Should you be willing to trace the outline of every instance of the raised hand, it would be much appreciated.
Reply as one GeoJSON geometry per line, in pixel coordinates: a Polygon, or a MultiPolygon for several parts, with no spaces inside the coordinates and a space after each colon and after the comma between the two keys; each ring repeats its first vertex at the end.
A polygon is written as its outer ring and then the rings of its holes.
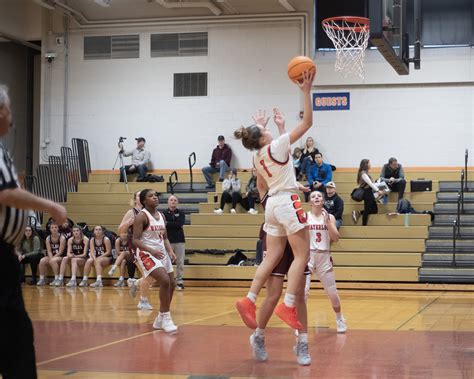
{"type": "Polygon", "coordinates": [[[275,124],[280,128],[281,127],[285,127],[285,120],[284,116],[280,111],[278,108],[273,108],[274,120],[275,124]]]}
{"type": "Polygon", "coordinates": [[[295,80],[295,82],[298,86],[304,92],[310,92],[314,78],[316,72],[312,72],[306,71],[304,72],[303,73],[303,79],[304,80],[300,81],[295,80]]]}
{"type": "Polygon", "coordinates": [[[328,221],[329,223],[330,218],[329,214],[323,207],[322,214],[323,218],[327,224],[328,221]]]}
{"type": "Polygon", "coordinates": [[[256,124],[266,127],[270,117],[266,117],[266,111],[264,110],[258,110],[253,117],[252,117],[255,123],[256,124]]]}

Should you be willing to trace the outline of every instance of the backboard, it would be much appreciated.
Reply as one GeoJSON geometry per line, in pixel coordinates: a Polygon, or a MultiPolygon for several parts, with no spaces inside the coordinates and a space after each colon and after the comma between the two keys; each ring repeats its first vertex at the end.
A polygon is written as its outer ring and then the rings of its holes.
{"type": "MultiPolygon", "coordinates": [[[[415,57],[410,60],[409,51],[409,39],[407,25],[407,0],[369,0],[370,38],[371,43],[378,48],[379,51],[399,75],[409,75],[409,62],[413,62],[416,70],[420,68],[420,56],[419,29],[414,31],[416,35],[415,52],[415,57]]],[[[419,28],[419,14],[418,9],[419,3],[415,0],[410,0],[415,2],[415,29],[419,28]]]]}

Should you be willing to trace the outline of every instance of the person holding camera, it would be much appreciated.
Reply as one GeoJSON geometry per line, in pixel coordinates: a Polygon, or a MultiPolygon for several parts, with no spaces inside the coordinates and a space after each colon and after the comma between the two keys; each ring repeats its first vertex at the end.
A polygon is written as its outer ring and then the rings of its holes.
{"type": "Polygon", "coordinates": [[[120,168],[120,182],[125,182],[125,175],[132,173],[138,173],[137,181],[140,182],[145,181],[146,175],[148,169],[147,166],[148,162],[150,162],[151,154],[149,151],[145,150],[145,145],[146,141],[144,137],[134,138],[137,142],[137,147],[130,151],[124,151],[123,141],[127,138],[123,137],[120,137],[118,145],[120,149],[119,154],[121,154],[125,157],[132,156],[131,165],[125,165],[120,168]]]}

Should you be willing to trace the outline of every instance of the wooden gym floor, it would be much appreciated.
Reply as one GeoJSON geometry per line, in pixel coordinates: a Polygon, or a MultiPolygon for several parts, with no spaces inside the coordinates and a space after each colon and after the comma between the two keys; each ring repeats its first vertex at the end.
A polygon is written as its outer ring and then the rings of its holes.
{"type": "MultiPolygon", "coordinates": [[[[173,319],[179,327],[178,333],[170,335],[152,329],[151,324],[157,313],[158,289],[152,288],[150,300],[155,309],[151,311],[139,311],[136,307],[138,299],[130,296],[128,289],[103,288],[96,289],[37,288],[25,285],[24,295],[27,308],[34,325],[39,378],[269,378],[474,378],[474,309],[473,292],[423,291],[340,290],[343,311],[349,328],[346,334],[336,334],[335,319],[329,300],[321,289],[313,289],[308,301],[309,319],[309,336],[312,365],[304,367],[298,365],[292,352],[294,337],[291,330],[283,325],[274,315],[271,320],[265,336],[269,358],[267,362],[256,362],[252,359],[249,343],[250,330],[243,325],[234,309],[234,301],[246,293],[246,288],[187,288],[181,292],[176,292],[172,307],[173,319]]],[[[263,300],[264,290],[259,300],[263,300]]]]}

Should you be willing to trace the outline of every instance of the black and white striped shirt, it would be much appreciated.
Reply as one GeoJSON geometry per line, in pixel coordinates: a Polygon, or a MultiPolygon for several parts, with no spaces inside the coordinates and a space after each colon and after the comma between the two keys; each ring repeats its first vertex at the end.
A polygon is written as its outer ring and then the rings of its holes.
{"type": "MultiPolygon", "coordinates": [[[[29,216],[33,214],[31,211],[19,209],[2,204],[0,204],[0,241],[8,243],[8,244],[17,245],[24,233],[24,229],[29,216]]],[[[17,188],[20,186],[16,172],[9,154],[1,141],[0,144],[0,191],[17,188]]]]}

